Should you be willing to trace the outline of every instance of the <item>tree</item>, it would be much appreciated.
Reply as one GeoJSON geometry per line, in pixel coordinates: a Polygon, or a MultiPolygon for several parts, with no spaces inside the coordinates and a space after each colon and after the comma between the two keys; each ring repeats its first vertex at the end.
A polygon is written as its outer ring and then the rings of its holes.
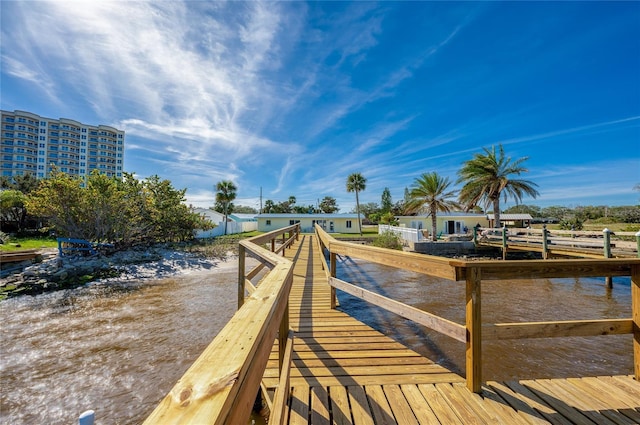
{"type": "Polygon", "coordinates": [[[257,214],[258,210],[250,206],[238,205],[234,206],[233,210],[235,213],[252,214],[257,214]]]}
{"type": "Polygon", "coordinates": [[[392,197],[390,191],[388,187],[385,187],[382,193],[381,200],[381,211],[382,213],[386,213],[390,212],[393,206],[392,197]]]}
{"type": "Polygon", "coordinates": [[[19,175],[11,177],[7,176],[3,176],[0,179],[0,188],[5,189],[17,190],[24,194],[27,194],[36,189],[39,184],[37,178],[32,174],[28,173],[21,176],[19,175]]]}
{"type": "Polygon", "coordinates": [[[219,181],[216,186],[216,202],[220,203],[223,207],[224,218],[225,224],[224,234],[227,235],[227,220],[228,214],[232,213],[232,208],[230,208],[232,202],[236,197],[237,186],[233,182],[229,181],[219,181]]]}
{"type": "Polygon", "coordinates": [[[444,178],[440,176],[435,172],[425,173],[415,180],[410,192],[409,199],[407,205],[408,211],[418,213],[425,210],[431,216],[432,224],[432,229],[431,233],[432,241],[437,241],[437,212],[447,212],[460,207],[458,203],[450,199],[456,195],[456,191],[448,190],[452,183],[448,177],[444,178]]]}
{"type": "Polygon", "coordinates": [[[535,198],[540,194],[535,188],[537,185],[529,180],[515,179],[510,176],[517,176],[529,170],[522,165],[529,157],[523,157],[512,161],[511,157],[505,157],[503,146],[499,145],[498,152],[493,145],[491,149],[483,148],[484,152],[475,154],[473,159],[466,161],[458,173],[458,183],[464,183],[459,196],[460,201],[466,205],[467,210],[481,202],[487,206],[491,204],[495,218],[495,226],[500,228],[500,197],[504,194],[505,202],[510,195],[519,203],[525,194],[535,198]]]}
{"type": "Polygon", "coordinates": [[[360,215],[359,196],[359,192],[366,190],[366,178],[360,173],[354,173],[349,175],[347,179],[346,186],[347,192],[355,192],[356,198],[356,212],[358,215],[358,222],[360,234],[362,237],[362,227],[360,218],[359,213],[360,215]]]}
{"type": "Polygon", "coordinates": [[[516,205],[511,207],[504,210],[504,213],[513,214],[529,214],[533,217],[541,217],[541,208],[537,206],[532,206],[522,204],[516,205]]]}
{"type": "Polygon", "coordinates": [[[264,206],[263,211],[261,212],[271,213],[274,207],[275,206],[273,201],[271,200],[266,200],[264,206]]]}
{"type": "MultiPolygon", "coordinates": [[[[18,233],[20,233],[23,229],[27,213],[25,206],[26,197],[25,194],[18,190],[2,190],[0,193],[0,213],[2,222],[10,222],[15,223],[18,233]]],[[[6,228],[2,230],[8,231],[6,228]]]]}
{"type": "Polygon", "coordinates": [[[328,214],[333,213],[339,210],[339,208],[336,202],[335,198],[329,196],[325,196],[319,204],[318,207],[322,213],[326,213],[328,214]]]}

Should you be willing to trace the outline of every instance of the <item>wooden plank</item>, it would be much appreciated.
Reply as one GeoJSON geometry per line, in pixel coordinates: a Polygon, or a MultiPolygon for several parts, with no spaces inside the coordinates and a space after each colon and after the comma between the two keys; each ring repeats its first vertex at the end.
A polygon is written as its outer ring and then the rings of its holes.
{"type": "MultiPolygon", "coordinates": [[[[539,412],[532,407],[525,399],[503,383],[495,382],[490,382],[486,385],[492,390],[506,403],[516,410],[521,417],[529,423],[534,424],[544,424],[548,423],[539,412]]],[[[486,395],[487,387],[483,387],[482,395],[486,395]]]]}
{"type": "Polygon", "coordinates": [[[327,388],[323,387],[315,386],[311,388],[311,398],[310,396],[311,404],[310,408],[311,418],[311,424],[324,425],[329,425],[330,421],[329,412],[329,400],[327,388]]]}
{"type": "Polygon", "coordinates": [[[471,268],[467,270],[466,287],[465,293],[466,299],[466,374],[467,386],[471,392],[479,392],[482,384],[482,354],[481,345],[482,341],[481,302],[481,285],[482,273],[479,268],[471,268]]]}
{"type": "Polygon", "coordinates": [[[420,391],[416,385],[401,384],[400,387],[416,418],[419,424],[439,424],[440,422],[420,391]]]}
{"type": "Polygon", "coordinates": [[[560,337],[591,336],[628,334],[633,332],[633,321],[630,319],[604,319],[600,320],[583,320],[515,323],[483,324],[482,329],[483,340],[495,340],[560,337]]]}
{"type": "Polygon", "coordinates": [[[587,394],[575,386],[570,385],[565,379],[541,379],[536,381],[554,394],[559,398],[578,411],[583,415],[598,425],[616,425],[618,424],[599,412],[593,399],[587,394]]]}
{"type": "Polygon", "coordinates": [[[363,259],[372,262],[432,276],[440,277],[451,280],[460,280],[459,276],[456,268],[450,265],[450,260],[442,257],[392,250],[340,241],[332,242],[329,246],[330,251],[341,255],[363,259]]]}
{"type": "Polygon", "coordinates": [[[599,260],[593,259],[545,260],[521,260],[499,261],[471,261],[451,260],[451,265],[462,268],[461,277],[465,278],[471,268],[481,268],[483,279],[529,279],[587,277],[620,276],[630,276],[632,265],[640,265],[640,259],[636,258],[624,259],[603,259],[599,260]]]}
{"type": "Polygon", "coordinates": [[[633,337],[634,367],[634,374],[636,381],[640,381],[640,265],[635,264],[632,268],[631,273],[631,287],[632,309],[632,319],[634,324],[633,337]]]}
{"type": "Polygon", "coordinates": [[[291,395],[289,419],[289,425],[308,425],[309,421],[310,387],[303,385],[297,385],[291,388],[291,395]]]}
{"type": "Polygon", "coordinates": [[[418,385],[418,388],[428,403],[433,412],[437,417],[441,424],[462,425],[464,424],[457,414],[442,395],[432,383],[428,385],[418,385]]]}
{"type": "Polygon", "coordinates": [[[386,385],[382,387],[397,423],[399,424],[418,425],[419,423],[413,412],[411,407],[404,395],[399,385],[386,385]]]}
{"type": "Polygon", "coordinates": [[[354,425],[374,425],[373,418],[369,404],[363,387],[359,386],[346,386],[347,390],[353,418],[354,425]]]}
{"type": "Polygon", "coordinates": [[[268,342],[275,340],[276,329],[282,317],[286,303],[280,302],[288,296],[289,287],[285,282],[291,282],[292,264],[283,258],[284,263],[277,265],[266,280],[236,313],[147,419],[144,423],[196,423],[206,421],[216,423],[221,423],[231,418],[243,424],[247,420],[260,384],[261,372],[266,366],[271,347],[268,342]]]}
{"type": "MultiPolygon", "coordinates": [[[[431,384],[440,383],[463,382],[461,377],[452,373],[443,373],[439,374],[403,375],[378,375],[348,376],[335,376],[315,377],[311,376],[305,377],[291,377],[291,386],[301,385],[320,386],[337,386],[335,385],[347,386],[362,385],[360,386],[375,385],[402,384],[431,384]]],[[[270,378],[265,376],[264,381],[268,388],[273,388],[277,385],[278,381],[277,377],[270,378]]]]}
{"type": "Polygon", "coordinates": [[[290,377],[292,358],[294,335],[293,331],[289,331],[287,339],[286,347],[284,351],[283,366],[280,376],[278,387],[275,392],[270,418],[274,424],[280,424],[285,422],[287,402],[289,398],[290,384],[290,377]]]}
{"type": "Polygon", "coordinates": [[[523,384],[557,411],[576,425],[595,425],[595,423],[585,416],[578,410],[574,407],[567,404],[566,402],[547,386],[536,380],[529,380],[521,382],[523,384]]]}
{"type": "Polygon", "coordinates": [[[374,420],[376,423],[389,424],[393,424],[397,423],[394,417],[381,385],[370,385],[365,387],[365,390],[374,420]]]}
{"type": "Polygon", "coordinates": [[[558,412],[543,399],[538,396],[536,392],[534,392],[520,382],[510,381],[505,383],[514,393],[518,399],[528,404],[542,414],[546,420],[555,425],[573,425],[573,422],[563,416],[558,412]]]}
{"type": "Polygon", "coordinates": [[[485,413],[481,415],[472,408],[472,403],[471,394],[473,393],[466,389],[466,393],[460,393],[453,388],[450,384],[446,383],[445,384],[435,385],[437,390],[461,419],[464,424],[467,425],[475,424],[476,425],[488,423],[495,423],[496,421],[485,413]]]}
{"type": "Polygon", "coordinates": [[[584,381],[578,378],[572,379],[565,379],[562,383],[568,391],[572,392],[576,397],[580,397],[580,401],[584,402],[586,408],[594,411],[605,417],[613,423],[617,425],[633,425],[635,422],[619,411],[620,403],[613,399],[601,390],[595,390],[588,384],[584,381]]]}
{"type": "Polygon", "coordinates": [[[333,386],[328,388],[330,398],[332,418],[332,424],[337,425],[351,425],[354,423],[352,417],[349,405],[349,398],[346,387],[342,386],[333,386]]]}
{"type": "Polygon", "coordinates": [[[461,342],[465,342],[466,338],[466,332],[465,327],[452,321],[443,318],[416,308],[372,292],[336,278],[329,278],[330,285],[347,293],[413,321],[426,327],[451,337],[461,342]]]}

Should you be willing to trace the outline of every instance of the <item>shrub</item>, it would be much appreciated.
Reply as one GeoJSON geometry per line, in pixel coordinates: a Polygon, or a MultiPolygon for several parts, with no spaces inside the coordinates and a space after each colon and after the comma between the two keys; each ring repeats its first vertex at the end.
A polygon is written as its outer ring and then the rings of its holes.
{"type": "Polygon", "coordinates": [[[374,239],[372,243],[373,246],[385,248],[389,249],[402,250],[402,242],[401,238],[392,232],[386,231],[388,232],[384,232],[374,239]]]}

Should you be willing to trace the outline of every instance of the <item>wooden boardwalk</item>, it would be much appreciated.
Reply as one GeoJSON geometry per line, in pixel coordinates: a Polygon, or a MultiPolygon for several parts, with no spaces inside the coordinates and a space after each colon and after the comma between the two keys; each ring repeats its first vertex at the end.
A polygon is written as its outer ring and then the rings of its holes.
{"type": "MultiPolygon", "coordinates": [[[[479,395],[469,391],[465,385],[464,378],[438,365],[342,312],[330,309],[330,288],[322,268],[315,236],[303,235],[286,255],[295,262],[293,285],[290,296],[290,326],[296,332],[291,373],[291,393],[288,410],[288,424],[522,424],[541,423],[564,424],[640,424],[640,384],[630,376],[532,380],[508,382],[487,382],[479,395]]],[[[263,380],[268,389],[276,388],[278,380],[278,347],[275,343],[263,380]]]]}

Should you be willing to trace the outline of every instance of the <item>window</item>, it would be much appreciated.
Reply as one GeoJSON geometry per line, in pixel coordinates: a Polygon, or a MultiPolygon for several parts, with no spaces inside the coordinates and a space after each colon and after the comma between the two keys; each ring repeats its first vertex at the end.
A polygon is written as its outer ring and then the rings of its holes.
{"type": "Polygon", "coordinates": [[[267,219],[266,222],[266,224],[267,226],[271,226],[271,220],[267,219]]]}
{"type": "Polygon", "coordinates": [[[351,220],[347,220],[346,223],[346,228],[352,228],[352,222],[351,220]]]}

